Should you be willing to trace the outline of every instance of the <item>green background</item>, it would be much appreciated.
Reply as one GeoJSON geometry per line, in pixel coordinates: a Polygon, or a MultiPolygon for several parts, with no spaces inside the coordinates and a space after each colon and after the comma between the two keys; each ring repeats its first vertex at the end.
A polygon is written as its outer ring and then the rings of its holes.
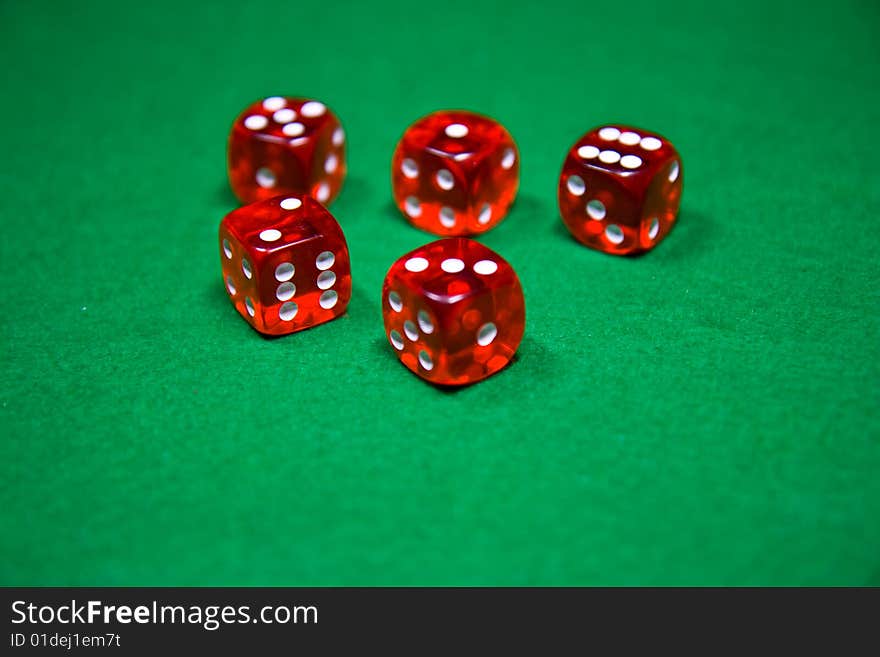
{"type": "Polygon", "coordinates": [[[467,2],[47,2],[1,1],[0,56],[4,92],[0,120],[2,390],[0,394],[0,582],[7,584],[181,585],[600,584],[880,584],[880,355],[878,273],[880,181],[880,9],[876,2],[567,2],[561,3],[467,2]],[[483,111],[507,125],[522,151],[522,187],[512,214],[482,239],[517,268],[527,299],[527,332],[515,363],[497,376],[456,392],[438,391],[401,367],[383,336],[379,296],[385,270],[399,255],[433,238],[407,225],[390,202],[389,162],[394,145],[410,121],[448,106],[483,111]],[[219,272],[216,226],[235,205],[225,179],[225,138],[233,118],[250,101],[275,93],[319,97],[340,115],[349,136],[349,177],[332,210],[348,235],[354,274],[353,300],[344,319],[282,339],[266,341],[244,323],[227,300],[219,272]],[[581,247],[568,236],[558,217],[554,190],[565,150],[588,128],[613,120],[659,131],[683,154],[685,190],[678,226],[656,250],[641,258],[615,258],[581,247]]]}

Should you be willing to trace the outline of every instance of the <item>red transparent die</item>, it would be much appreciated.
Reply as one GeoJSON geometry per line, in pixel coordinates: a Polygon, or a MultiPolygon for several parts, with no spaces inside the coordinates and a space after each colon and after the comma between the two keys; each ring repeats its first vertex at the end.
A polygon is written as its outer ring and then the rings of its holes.
{"type": "Polygon", "coordinates": [[[660,135],[635,128],[617,125],[610,125],[591,130],[578,140],[567,154],[559,181],[558,200],[563,221],[575,238],[589,247],[613,254],[634,254],[650,250],[666,236],[676,221],[682,190],[682,169],[680,157],[672,144],[660,135]]]}
{"type": "Polygon", "coordinates": [[[515,197],[519,181],[519,158],[516,146],[507,130],[493,119],[466,111],[439,111],[420,119],[407,129],[397,146],[392,159],[392,184],[395,203],[414,226],[432,233],[445,236],[480,234],[492,228],[502,221],[515,197]]]}
{"type": "Polygon", "coordinates": [[[314,100],[276,96],[257,101],[245,109],[234,122],[228,141],[228,175],[233,192],[244,203],[266,199],[279,195],[311,195],[322,203],[329,204],[339,193],[346,173],[345,150],[345,134],[339,120],[324,104],[314,100]]]}
{"type": "Polygon", "coordinates": [[[399,258],[390,268],[383,285],[382,309],[386,336],[403,364],[419,376],[436,384],[461,385],[476,382],[500,370],[511,360],[523,336],[525,321],[524,297],[519,279],[509,263],[484,245],[466,238],[449,238],[427,244],[399,258]]]}
{"type": "Polygon", "coordinates": [[[349,257],[346,241],[339,224],[324,207],[309,196],[283,196],[246,205],[228,214],[221,223],[219,231],[220,256],[223,279],[232,303],[245,320],[261,333],[273,335],[287,334],[329,321],[344,313],[351,295],[351,281],[349,257]]]}

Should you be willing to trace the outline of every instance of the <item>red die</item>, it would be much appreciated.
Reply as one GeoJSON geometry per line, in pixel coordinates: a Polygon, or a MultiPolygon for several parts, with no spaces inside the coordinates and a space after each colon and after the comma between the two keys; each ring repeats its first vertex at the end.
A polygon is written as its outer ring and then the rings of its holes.
{"type": "Polygon", "coordinates": [[[437,235],[466,235],[483,233],[502,221],[516,195],[519,179],[519,160],[516,147],[509,133],[502,125],[487,117],[464,111],[440,111],[422,118],[407,129],[397,146],[392,161],[393,194],[396,204],[414,226],[437,235]]]}
{"type": "Polygon", "coordinates": [[[259,332],[274,335],[287,334],[329,321],[345,312],[351,293],[351,280],[348,250],[343,232],[333,216],[320,204],[308,196],[298,197],[280,197],[256,202],[229,213],[221,223],[219,232],[222,275],[232,302],[241,315],[259,332]]]}
{"type": "Polygon", "coordinates": [[[326,205],[339,193],[346,172],[345,155],[345,134],[337,117],[321,102],[301,98],[269,97],[246,108],[233,124],[228,143],[228,172],[231,186],[236,196],[244,203],[270,198],[280,194],[301,196],[307,193],[326,205]]]}
{"type": "Polygon", "coordinates": [[[523,336],[525,321],[524,297],[518,277],[508,262],[482,244],[465,238],[451,238],[432,242],[401,257],[392,265],[384,281],[382,307],[386,334],[401,361],[417,375],[437,384],[460,385],[476,382],[502,369],[512,358],[523,336]]]}
{"type": "Polygon", "coordinates": [[[567,227],[576,239],[590,247],[612,254],[635,254],[649,250],[665,237],[676,220],[682,191],[682,171],[680,158],[674,147],[661,136],[638,129],[621,126],[606,126],[592,130],[579,139],[567,155],[559,181],[558,198],[562,217],[567,227]]]}

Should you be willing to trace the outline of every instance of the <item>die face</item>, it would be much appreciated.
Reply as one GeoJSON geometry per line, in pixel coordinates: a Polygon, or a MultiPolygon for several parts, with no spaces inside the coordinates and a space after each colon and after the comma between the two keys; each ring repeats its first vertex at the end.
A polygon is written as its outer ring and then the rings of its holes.
{"type": "Polygon", "coordinates": [[[576,239],[590,247],[612,254],[633,254],[650,250],[666,236],[676,221],[682,190],[681,159],[671,143],[660,135],[629,126],[609,125],[592,130],[579,139],[567,154],[559,180],[558,199],[563,221],[576,239]]]}
{"type": "Polygon", "coordinates": [[[443,385],[463,385],[476,382],[502,369],[512,358],[522,338],[525,324],[525,307],[521,285],[513,268],[500,256],[481,244],[465,238],[451,238],[430,243],[403,256],[391,266],[383,286],[382,308],[386,336],[400,360],[412,371],[426,380],[443,385]]]}
{"type": "Polygon", "coordinates": [[[343,233],[337,222],[325,208],[310,197],[286,197],[282,196],[248,205],[229,213],[221,223],[219,235],[222,274],[230,299],[243,318],[262,334],[283,335],[329,321],[344,313],[351,296],[351,279],[348,249],[343,233]]]}
{"type": "Polygon", "coordinates": [[[392,159],[392,185],[394,199],[402,213],[414,226],[435,234],[448,236],[479,234],[492,228],[502,221],[517,193],[519,177],[519,155],[512,138],[506,129],[493,119],[467,111],[440,111],[422,118],[407,129],[397,146],[392,159]]]}
{"type": "Polygon", "coordinates": [[[337,117],[323,103],[302,98],[282,97],[270,97],[251,104],[235,120],[229,137],[228,148],[228,172],[232,190],[242,202],[248,203],[281,195],[310,195],[327,205],[339,194],[346,172],[345,147],[345,133],[337,117]]]}
{"type": "Polygon", "coordinates": [[[643,250],[648,250],[665,238],[672,228],[677,218],[680,205],[682,190],[682,170],[681,161],[677,153],[673,153],[668,159],[666,164],[655,174],[646,192],[641,214],[640,237],[643,250]]]}

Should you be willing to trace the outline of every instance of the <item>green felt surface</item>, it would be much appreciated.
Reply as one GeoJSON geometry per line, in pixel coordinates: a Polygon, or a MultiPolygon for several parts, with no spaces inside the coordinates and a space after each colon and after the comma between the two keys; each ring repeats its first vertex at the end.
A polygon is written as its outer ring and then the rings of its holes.
{"type": "Polygon", "coordinates": [[[878,285],[880,146],[880,10],[876,2],[586,2],[313,2],[6,2],[0,3],[3,104],[0,110],[0,235],[2,359],[0,398],[0,582],[7,584],[179,585],[568,584],[880,584],[880,351],[878,285]],[[481,239],[515,265],[527,296],[527,331],[516,362],[494,378],[457,392],[438,391],[400,366],[383,336],[379,296],[384,273],[397,256],[434,238],[407,225],[390,204],[389,160],[397,138],[416,117],[443,107],[463,107],[492,115],[507,125],[522,151],[521,192],[509,218],[481,239]],[[256,98],[279,93],[320,97],[339,114],[348,132],[350,176],[332,209],[348,235],[354,274],[353,300],[344,319],[282,339],[264,340],[229,305],[219,274],[216,225],[235,204],[225,180],[225,136],[238,110],[256,98]],[[673,139],[684,160],[685,190],[678,227],[655,251],[636,260],[610,257],[575,244],[558,219],[554,188],[565,151],[587,128],[613,120],[653,129],[673,139]]]}

